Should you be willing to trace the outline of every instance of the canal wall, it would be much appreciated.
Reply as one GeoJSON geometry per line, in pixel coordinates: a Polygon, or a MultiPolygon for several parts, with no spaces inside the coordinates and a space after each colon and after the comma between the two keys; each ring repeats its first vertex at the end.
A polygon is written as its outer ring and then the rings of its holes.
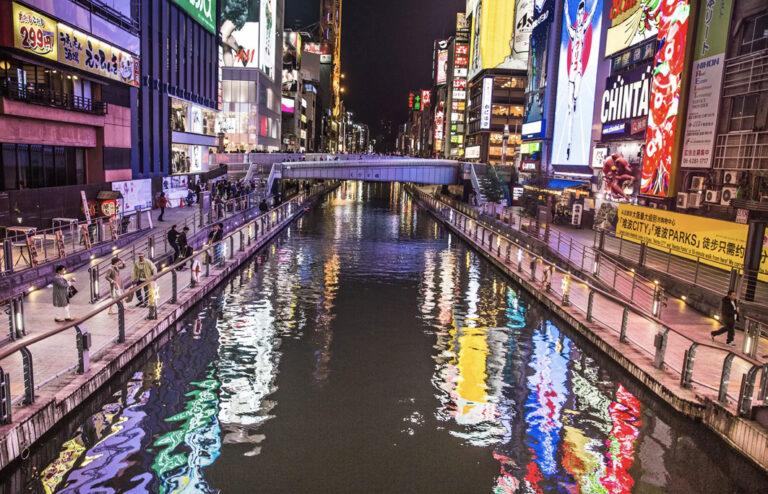
{"type": "Polygon", "coordinates": [[[231,258],[225,260],[222,265],[211,267],[208,276],[201,277],[196,286],[179,292],[175,303],[168,303],[157,308],[157,319],[145,319],[125,334],[125,342],[109,345],[97,358],[90,360],[90,368],[82,374],[71,374],[36,391],[34,404],[13,408],[13,420],[11,424],[0,426],[0,471],[16,459],[25,457],[29,452],[29,448],[123,369],[144,350],[164,335],[187,311],[200,302],[218,285],[308,209],[338,185],[333,185],[311,197],[284,218],[276,221],[272,227],[246,245],[241,241],[239,250],[232,249],[231,258]]]}
{"type": "MultiPolygon", "coordinates": [[[[768,470],[768,431],[758,423],[738,416],[726,407],[692,390],[681,387],[679,377],[671,372],[654,367],[639,349],[622,341],[616,333],[608,330],[602,325],[588,320],[582,312],[564,304],[561,296],[543,290],[540,283],[533,281],[513,264],[507,264],[501,259],[500,250],[494,251],[490,238],[486,247],[484,230],[479,238],[468,235],[441,213],[416,189],[410,186],[405,189],[417,203],[500,270],[522,287],[540,303],[577,331],[581,336],[614,361],[654,394],[680,413],[703,424],[712,430],[735,450],[764,470],[768,470]]],[[[441,202],[442,211],[450,210],[454,213],[449,216],[457,219],[462,213],[441,202]]]]}

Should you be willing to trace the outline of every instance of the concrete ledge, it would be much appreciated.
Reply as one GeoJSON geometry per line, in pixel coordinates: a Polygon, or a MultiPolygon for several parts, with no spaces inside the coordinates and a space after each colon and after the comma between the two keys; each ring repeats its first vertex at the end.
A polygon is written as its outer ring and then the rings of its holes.
{"type": "Polygon", "coordinates": [[[223,267],[212,267],[210,276],[201,279],[197,287],[179,292],[177,304],[168,303],[158,308],[157,320],[145,320],[127,332],[125,343],[111,345],[92,360],[90,370],[84,374],[69,374],[70,379],[60,379],[39,391],[33,406],[13,407],[14,423],[0,427],[0,469],[5,468],[58,423],[79,406],[175,324],[183,315],[252,256],[267,244],[286,227],[305,212],[305,207],[314,205],[325,193],[311,199],[266,235],[257,239],[243,251],[234,253],[233,258],[227,261],[223,267]]]}

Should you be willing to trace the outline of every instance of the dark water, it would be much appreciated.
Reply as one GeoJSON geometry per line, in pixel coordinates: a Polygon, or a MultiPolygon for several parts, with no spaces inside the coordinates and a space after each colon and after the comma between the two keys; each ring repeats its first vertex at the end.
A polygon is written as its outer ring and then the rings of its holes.
{"type": "Polygon", "coordinates": [[[756,492],[765,487],[765,478],[706,430],[672,413],[587,347],[481,258],[446,232],[394,186],[350,183],[284,233],[279,240],[191,313],[170,341],[145,355],[13,470],[4,472],[4,491],[117,492],[468,492],[756,492]]]}

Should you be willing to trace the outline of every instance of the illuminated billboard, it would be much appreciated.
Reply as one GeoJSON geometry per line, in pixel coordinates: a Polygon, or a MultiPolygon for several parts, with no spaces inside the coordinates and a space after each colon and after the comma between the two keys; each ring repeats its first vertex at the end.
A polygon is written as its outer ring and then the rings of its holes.
{"type": "Polygon", "coordinates": [[[602,0],[566,0],[563,9],[563,26],[560,38],[560,50],[554,129],[552,163],[558,165],[588,165],[589,159],[597,70],[599,59],[599,51],[602,14],[602,0]]]}
{"type": "Polygon", "coordinates": [[[437,55],[436,68],[436,77],[435,79],[436,85],[444,85],[447,81],[448,59],[448,50],[440,50],[437,55]]]}
{"type": "Polygon", "coordinates": [[[641,183],[641,194],[665,197],[670,196],[673,176],[673,147],[678,125],[677,120],[681,81],[684,63],[690,9],[689,0],[680,0],[676,2],[666,0],[662,5],[658,31],[659,47],[655,59],[652,80],[649,116],[647,126],[645,155],[641,183]]]}
{"type": "Polygon", "coordinates": [[[525,113],[523,129],[523,138],[537,138],[542,136],[543,123],[546,113],[545,106],[550,103],[546,101],[544,89],[547,85],[547,70],[549,61],[547,55],[548,46],[554,18],[554,6],[555,0],[539,0],[534,3],[534,9],[529,51],[530,57],[528,69],[527,91],[525,105],[525,113]],[[526,125],[529,131],[525,133],[526,125]]]}
{"type": "Polygon", "coordinates": [[[216,8],[216,0],[173,0],[175,4],[180,7],[196,21],[211,33],[215,34],[216,8]]]}
{"type": "Polygon", "coordinates": [[[646,0],[644,1],[613,1],[608,11],[605,52],[606,57],[656,36],[658,29],[658,20],[661,9],[661,1],[646,0]]]}
{"type": "Polygon", "coordinates": [[[260,50],[259,63],[259,67],[270,79],[274,80],[275,75],[276,39],[276,9],[275,0],[262,0],[260,7],[260,29],[259,46],[260,50]]]}
{"type": "Polygon", "coordinates": [[[469,71],[470,79],[482,70],[496,68],[521,70],[526,72],[528,64],[529,39],[533,24],[533,0],[479,0],[468,4],[468,15],[472,15],[471,26],[471,52],[469,71]]]}

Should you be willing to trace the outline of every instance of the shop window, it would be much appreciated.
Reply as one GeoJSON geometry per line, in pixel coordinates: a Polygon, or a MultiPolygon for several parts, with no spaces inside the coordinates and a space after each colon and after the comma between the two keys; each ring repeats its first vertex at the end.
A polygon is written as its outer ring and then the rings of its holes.
{"type": "Polygon", "coordinates": [[[743,32],[742,39],[739,51],[739,55],[751,53],[768,48],[768,13],[764,13],[757,16],[745,20],[743,26],[743,32]]]}
{"type": "Polygon", "coordinates": [[[17,147],[17,158],[18,180],[18,185],[20,189],[28,188],[31,186],[30,173],[29,146],[24,144],[19,144],[17,147]]]}
{"type": "Polygon", "coordinates": [[[54,157],[54,152],[53,147],[49,146],[44,146],[42,156],[43,160],[44,176],[44,187],[52,187],[56,186],[55,168],[54,157]]]}
{"type": "Polygon", "coordinates": [[[756,112],[757,112],[758,94],[748,94],[750,95],[739,96],[732,98],[732,105],[729,123],[729,132],[750,131],[754,130],[756,112]]]}
{"type": "Polygon", "coordinates": [[[54,147],[54,157],[55,179],[55,183],[59,184],[63,184],[68,183],[67,176],[67,161],[66,148],[60,146],[54,147]]]}
{"type": "Polygon", "coordinates": [[[0,155],[0,163],[3,169],[2,178],[2,190],[8,190],[85,184],[85,157],[84,150],[80,148],[73,148],[3,143],[0,155]]]}
{"type": "Polygon", "coordinates": [[[12,144],[2,144],[2,156],[1,156],[3,167],[3,190],[10,190],[18,188],[16,150],[16,146],[12,144]]]}
{"type": "Polygon", "coordinates": [[[42,146],[38,145],[30,145],[30,176],[29,187],[34,188],[43,187],[45,184],[43,179],[44,175],[43,169],[42,146]]]}

